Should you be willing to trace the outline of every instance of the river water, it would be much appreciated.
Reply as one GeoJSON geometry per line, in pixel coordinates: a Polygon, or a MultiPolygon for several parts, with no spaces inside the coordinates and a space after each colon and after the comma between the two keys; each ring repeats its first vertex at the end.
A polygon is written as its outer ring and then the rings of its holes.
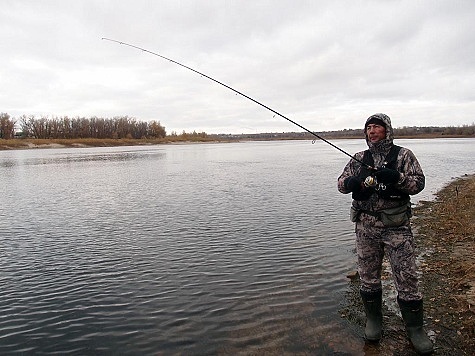
{"type": "MultiPolygon", "coordinates": [[[[322,141],[283,141],[121,147],[17,150],[0,152],[0,181],[2,188],[0,214],[0,353],[69,354],[231,354],[271,353],[362,354],[364,344],[359,333],[340,317],[338,311],[348,289],[347,272],[355,269],[353,226],[347,219],[351,197],[337,192],[336,180],[349,158],[322,141]]],[[[470,139],[396,140],[416,154],[427,177],[426,190],[413,198],[413,202],[431,199],[433,194],[453,177],[473,173],[475,168],[475,140],[470,139]]],[[[361,140],[334,140],[334,144],[352,153],[366,148],[361,140]]]]}

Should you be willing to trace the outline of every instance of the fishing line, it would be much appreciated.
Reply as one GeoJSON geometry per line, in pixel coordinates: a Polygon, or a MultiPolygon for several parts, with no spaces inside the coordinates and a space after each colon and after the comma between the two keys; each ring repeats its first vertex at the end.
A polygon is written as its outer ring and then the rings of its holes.
{"type": "Polygon", "coordinates": [[[145,52],[161,58],[187,69],[200,75],[201,76],[206,78],[246,98],[270,111],[284,119],[299,127],[312,135],[323,141],[339,151],[360,163],[370,169],[374,168],[360,160],[329,141],[321,136],[310,130],[273,109],[251,97],[241,92],[222,82],[203,73],[188,66],[176,61],[172,59],[151,51],[144,48],[120,41],[108,38],[103,37],[102,40],[114,42],[123,45],[134,48],[143,52],[145,52]]]}

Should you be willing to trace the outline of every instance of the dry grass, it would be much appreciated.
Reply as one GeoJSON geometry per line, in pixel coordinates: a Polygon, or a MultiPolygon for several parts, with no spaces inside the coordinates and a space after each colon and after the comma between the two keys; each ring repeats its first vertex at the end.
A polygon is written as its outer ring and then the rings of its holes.
{"type": "Polygon", "coordinates": [[[460,178],[452,182],[439,192],[436,199],[431,202],[425,202],[415,209],[418,245],[423,249],[431,252],[426,258],[421,268],[423,272],[422,284],[428,320],[428,327],[433,329],[440,334],[439,339],[447,345],[454,343],[462,343],[460,350],[464,352],[475,349],[475,207],[475,175],[460,178]]]}
{"type": "Polygon", "coordinates": [[[8,140],[0,139],[0,150],[17,149],[40,148],[69,147],[96,147],[119,146],[151,145],[169,143],[192,142],[208,142],[212,140],[200,137],[188,137],[185,139],[179,136],[169,136],[159,139],[96,139],[92,138],[76,139],[12,139],[8,140]]]}

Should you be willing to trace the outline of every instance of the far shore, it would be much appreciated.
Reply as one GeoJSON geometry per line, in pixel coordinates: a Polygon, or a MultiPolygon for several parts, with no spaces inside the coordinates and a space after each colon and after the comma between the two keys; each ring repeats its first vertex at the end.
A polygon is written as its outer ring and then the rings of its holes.
{"type": "MultiPolygon", "coordinates": [[[[50,148],[106,147],[123,146],[138,146],[149,145],[172,144],[209,143],[231,142],[252,141],[271,141],[294,140],[318,140],[318,137],[312,137],[298,138],[281,136],[277,138],[262,138],[258,139],[241,135],[235,135],[230,138],[224,136],[210,135],[207,137],[202,137],[189,139],[185,139],[179,136],[168,136],[164,138],[156,139],[96,139],[92,138],[74,139],[43,139],[19,138],[6,140],[0,138],[0,150],[27,149],[50,148]]],[[[474,136],[458,135],[445,135],[421,134],[421,135],[396,136],[395,139],[425,139],[448,138],[475,138],[474,136]]],[[[363,139],[363,137],[332,135],[321,135],[321,137],[331,140],[350,139],[363,139]]]]}

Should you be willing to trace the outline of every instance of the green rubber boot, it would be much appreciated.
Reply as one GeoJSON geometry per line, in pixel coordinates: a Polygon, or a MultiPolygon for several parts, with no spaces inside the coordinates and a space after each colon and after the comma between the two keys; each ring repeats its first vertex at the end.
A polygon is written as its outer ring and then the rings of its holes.
{"type": "Polygon", "coordinates": [[[418,353],[423,355],[430,354],[434,351],[432,343],[423,328],[423,300],[405,301],[398,298],[398,302],[407,333],[415,349],[418,353]]]}
{"type": "Polygon", "coordinates": [[[360,290],[360,294],[363,302],[366,314],[365,338],[369,341],[376,342],[380,340],[382,335],[382,291],[376,292],[365,292],[360,290]]]}

